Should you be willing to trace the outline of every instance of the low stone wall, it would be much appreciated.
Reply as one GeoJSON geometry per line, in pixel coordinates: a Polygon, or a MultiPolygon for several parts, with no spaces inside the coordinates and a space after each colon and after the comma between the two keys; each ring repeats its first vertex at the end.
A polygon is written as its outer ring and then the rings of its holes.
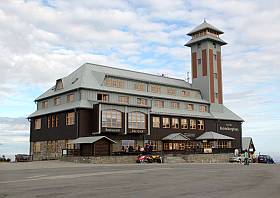
{"type": "MultiPolygon", "coordinates": [[[[229,161],[229,157],[233,155],[231,154],[191,154],[187,155],[177,155],[175,156],[171,155],[167,155],[163,157],[163,162],[166,163],[228,163],[229,161]]],[[[83,163],[104,164],[132,164],[136,163],[136,157],[138,156],[114,156],[86,157],[78,157],[64,156],[60,158],[63,161],[67,161],[77,163],[83,163]]]]}
{"type": "Polygon", "coordinates": [[[186,155],[182,157],[187,163],[225,163],[229,162],[229,157],[233,155],[231,154],[194,154],[196,155],[192,154],[190,155],[186,155]]]}
{"type": "Polygon", "coordinates": [[[132,164],[136,163],[136,160],[137,156],[111,156],[89,157],[78,157],[64,156],[60,158],[62,161],[66,161],[78,163],[85,163],[102,164],[132,164]]]}

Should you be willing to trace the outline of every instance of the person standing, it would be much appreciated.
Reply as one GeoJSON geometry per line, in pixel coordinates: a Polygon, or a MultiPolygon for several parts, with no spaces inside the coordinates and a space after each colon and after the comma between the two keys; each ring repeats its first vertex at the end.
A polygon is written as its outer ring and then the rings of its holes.
{"type": "Polygon", "coordinates": [[[244,157],[245,158],[244,161],[244,165],[249,165],[249,155],[247,150],[245,150],[244,157]]]}

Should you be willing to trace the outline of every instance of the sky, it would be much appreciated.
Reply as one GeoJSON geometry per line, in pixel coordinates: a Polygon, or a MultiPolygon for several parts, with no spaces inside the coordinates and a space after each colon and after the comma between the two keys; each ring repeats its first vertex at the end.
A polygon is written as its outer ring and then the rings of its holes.
{"type": "Polygon", "coordinates": [[[257,152],[267,153],[280,158],[280,133],[278,125],[280,121],[280,85],[279,81],[280,71],[279,63],[280,47],[280,1],[276,0],[233,1],[214,0],[208,1],[184,0],[133,0],[101,0],[89,1],[85,0],[35,1],[13,1],[0,1],[0,155],[5,154],[28,153],[29,149],[29,123],[26,117],[37,109],[33,100],[56,83],[56,79],[66,76],[83,64],[87,62],[157,74],[164,74],[170,77],[187,79],[187,72],[191,72],[190,48],[183,46],[191,38],[185,34],[202,23],[205,18],[210,24],[226,32],[220,37],[229,44],[223,46],[222,53],[224,104],[245,120],[243,124],[243,136],[252,136],[257,152]]]}

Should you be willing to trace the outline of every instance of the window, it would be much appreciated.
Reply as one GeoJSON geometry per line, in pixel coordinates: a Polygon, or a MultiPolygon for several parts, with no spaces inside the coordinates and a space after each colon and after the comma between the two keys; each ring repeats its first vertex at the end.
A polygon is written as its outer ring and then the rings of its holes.
{"type": "Polygon", "coordinates": [[[147,106],[147,99],[143,98],[137,98],[137,103],[138,105],[147,106]]]}
{"type": "Polygon", "coordinates": [[[179,119],[177,118],[172,118],[172,123],[171,127],[173,128],[177,128],[178,130],[179,126],[179,119]]]}
{"type": "Polygon", "coordinates": [[[58,115],[51,115],[47,117],[47,127],[50,128],[58,127],[58,115]]]}
{"type": "Polygon", "coordinates": [[[164,101],[160,100],[156,100],[155,102],[155,106],[158,108],[164,108],[164,101]]]}
{"type": "Polygon", "coordinates": [[[198,124],[197,125],[199,130],[204,130],[204,120],[198,120],[198,124]]]}
{"type": "Polygon", "coordinates": [[[213,42],[213,47],[216,48],[216,43],[213,42]]]}
{"type": "Polygon", "coordinates": [[[145,86],[144,83],[136,83],[134,87],[136,89],[134,90],[140,91],[144,91],[145,90],[145,86]]]}
{"type": "Polygon", "coordinates": [[[66,125],[70,126],[68,125],[74,125],[75,123],[75,112],[69,112],[71,113],[66,113],[66,125]]]}
{"type": "Polygon", "coordinates": [[[191,148],[195,148],[195,144],[191,141],[187,141],[185,147],[189,149],[191,148]]]}
{"type": "Polygon", "coordinates": [[[201,96],[199,92],[195,92],[195,98],[197,99],[201,99],[201,96]]]}
{"type": "Polygon", "coordinates": [[[176,95],[176,89],[174,88],[167,88],[167,94],[170,95],[176,95]]]}
{"type": "Polygon", "coordinates": [[[34,142],[33,145],[33,153],[39,153],[41,151],[40,148],[40,142],[34,142]]]}
{"type": "Polygon", "coordinates": [[[67,97],[67,103],[75,101],[74,100],[74,94],[68,94],[67,97]]]}
{"type": "Polygon", "coordinates": [[[197,48],[201,48],[201,44],[199,42],[197,46],[199,47],[197,48]]]}
{"type": "Polygon", "coordinates": [[[54,100],[54,105],[58,105],[61,104],[61,100],[60,97],[55,97],[54,100]]]}
{"type": "Polygon", "coordinates": [[[51,116],[48,116],[47,119],[47,127],[50,128],[51,128],[51,116]]]}
{"type": "Polygon", "coordinates": [[[190,129],[196,129],[196,120],[192,119],[190,119],[190,129]]]}
{"type": "Polygon", "coordinates": [[[200,105],[200,112],[206,112],[207,110],[207,106],[205,105],[200,105]]]}
{"type": "Polygon", "coordinates": [[[117,79],[107,78],[105,81],[105,85],[107,86],[119,88],[123,88],[124,86],[124,81],[122,80],[117,79]]]}
{"type": "Polygon", "coordinates": [[[218,142],[218,148],[231,148],[231,145],[227,143],[229,143],[229,141],[225,141],[221,140],[219,141],[218,142]]]}
{"type": "Polygon", "coordinates": [[[58,115],[56,115],[55,118],[55,127],[58,127],[58,115]]]}
{"type": "Polygon", "coordinates": [[[188,120],[186,119],[181,119],[181,128],[184,129],[188,129],[188,120]]]}
{"type": "Polygon", "coordinates": [[[218,99],[218,93],[215,93],[215,98],[218,99]]]}
{"type": "Polygon", "coordinates": [[[158,85],[151,85],[151,92],[156,93],[160,93],[160,86],[158,85]]]}
{"type": "Polygon", "coordinates": [[[35,119],[35,128],[36,130],[41,129],[41,118],[37,118],[39,119],[35,119]]]}
{"type": "Polygon", "coordinates": [[[196,59],[198,60],[198,64],[201,64],[201,59],[196,59]]]}
{"type": "Polygon", "coordinates": [[[160,117],[153,117],[153,127],[156,128],[160,128],[160,117]]]}
{"type": "Polygon", "coordinates": [[[216,56],[217,57],[215,53],[214,55],[214,60],[216,60],[216,56]]]}
{"type": "Polygon", "coordinates": [[[57,116],[54,115],[52,116],[51,117],[51,127],[55,127],[55,123],[56,119],[55,117],[57,116]]]}
{"type": "Polygon", "coordinates": [[[146,129],[146,120],[145,116],[146,117],[144,113],[138,112],[130,112],[132,113],[128,113],[128,128],[137,129],[146,129]]]}
{"type": "Polygon", "coordinates": [[[114,110],[106,110],[102,111],[102,127],[115,128],[122,128],[122,117],[121,112],[114,110]]]}
{"type": "Polygon", "coordinates": [[[170,128],[170,119],[165,117],[163,119],[163,128],[170,128]]]}
{"type": "Polygon", "coordinates": [[[171,143],[164,143],[164,150],[172,150],[173,148],[173,144],[171,143]]]}
{"type": "Polygon", "coordinates": [[[203,142],[203,148],[211,148],[210,142],[203,142]]]}
{"type": "Polygon", "coordinates": [[[179,103],[177,102],[171,102],[171,108],[175,109],[179,109],[179,103]]]}
{"type": "Polygon", "coordinates": [[[179,150],[185,150],[185,143],[179,143],[179,150]]]}
{"type": "Polygon", "coordinates": [[[127,96],[119,96],[118,99],[119,103],[121,103],[128,104],[129,102],[129,97],[127,96]]]}
{"type": "Polygon", "coordinates": [[[63,89],[63,84],[62,79],[58,79],[56,82],[56,85],[55,90],[58,90],[63,89]]]}
{"type": "Polygon", "coordinates": [[[108,94],[104,94],[98,93],[97,96],[97,100],[99,101],[108,102],[109,100],[109,95],[108,94]]]}
{"type": "Polygon", "coordinates": [[[42,101],[42,107],[43,109],[48,107],[48,101],[46,100],[47,101],[42,101]]]}
{"type": "Polygon", "coordinates": [[[217,73],[214,73],[214,78],[217,79],[217,73]]]}
{"type": "Polygon", "coordinates": [[[133,140],[122,140],[122,144],[121,142],[122,146],[122,148],[127,151],[128,151],[128,148],[131,147],[132,147],[132,150],[135,146],[135,141],[133,140]]]}
{"type": "Polygon", "coordinates": [[[190,92],[187,90],[182,90],[181,92],[181,96],[190,96],[190,92]]]}
{"type": "Polygon", "coordinates": [[[187,110],[189,111],[193,111],[194,109],[194,105],[192,104],[187,104],[187,110]]]}
{"type": "Polygon", "coordinates": [[[152,151],[160,151],[160,149],[161,141],[153,140],[145,140],[144,143],[144,145],[150,145],[152,147],[152,151]]]}

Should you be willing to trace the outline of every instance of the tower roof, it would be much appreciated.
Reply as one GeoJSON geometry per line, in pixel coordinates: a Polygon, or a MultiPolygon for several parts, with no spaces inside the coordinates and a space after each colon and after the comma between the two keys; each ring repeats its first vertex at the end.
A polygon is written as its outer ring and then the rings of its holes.
{"type": "Polygon", "coordinates": [[[192,39],[185,44],[185,46],[191,47],[193,44],[206,40],[214,41],[222,45],[226,45],[227,43],[223,40],[221,38],[210,35],[205,35],[194,39],[192,39]]]}
{"type": "Polygon", "coordinates": [[[212,25],[206,22],[206,20],[204,20],[204,22],[195,28],[186,35],[189,35],[190,36],[195,33],[205,29],[210,29],[215,31],[220,34],[221,34],[225,33],[212,25]]]}

